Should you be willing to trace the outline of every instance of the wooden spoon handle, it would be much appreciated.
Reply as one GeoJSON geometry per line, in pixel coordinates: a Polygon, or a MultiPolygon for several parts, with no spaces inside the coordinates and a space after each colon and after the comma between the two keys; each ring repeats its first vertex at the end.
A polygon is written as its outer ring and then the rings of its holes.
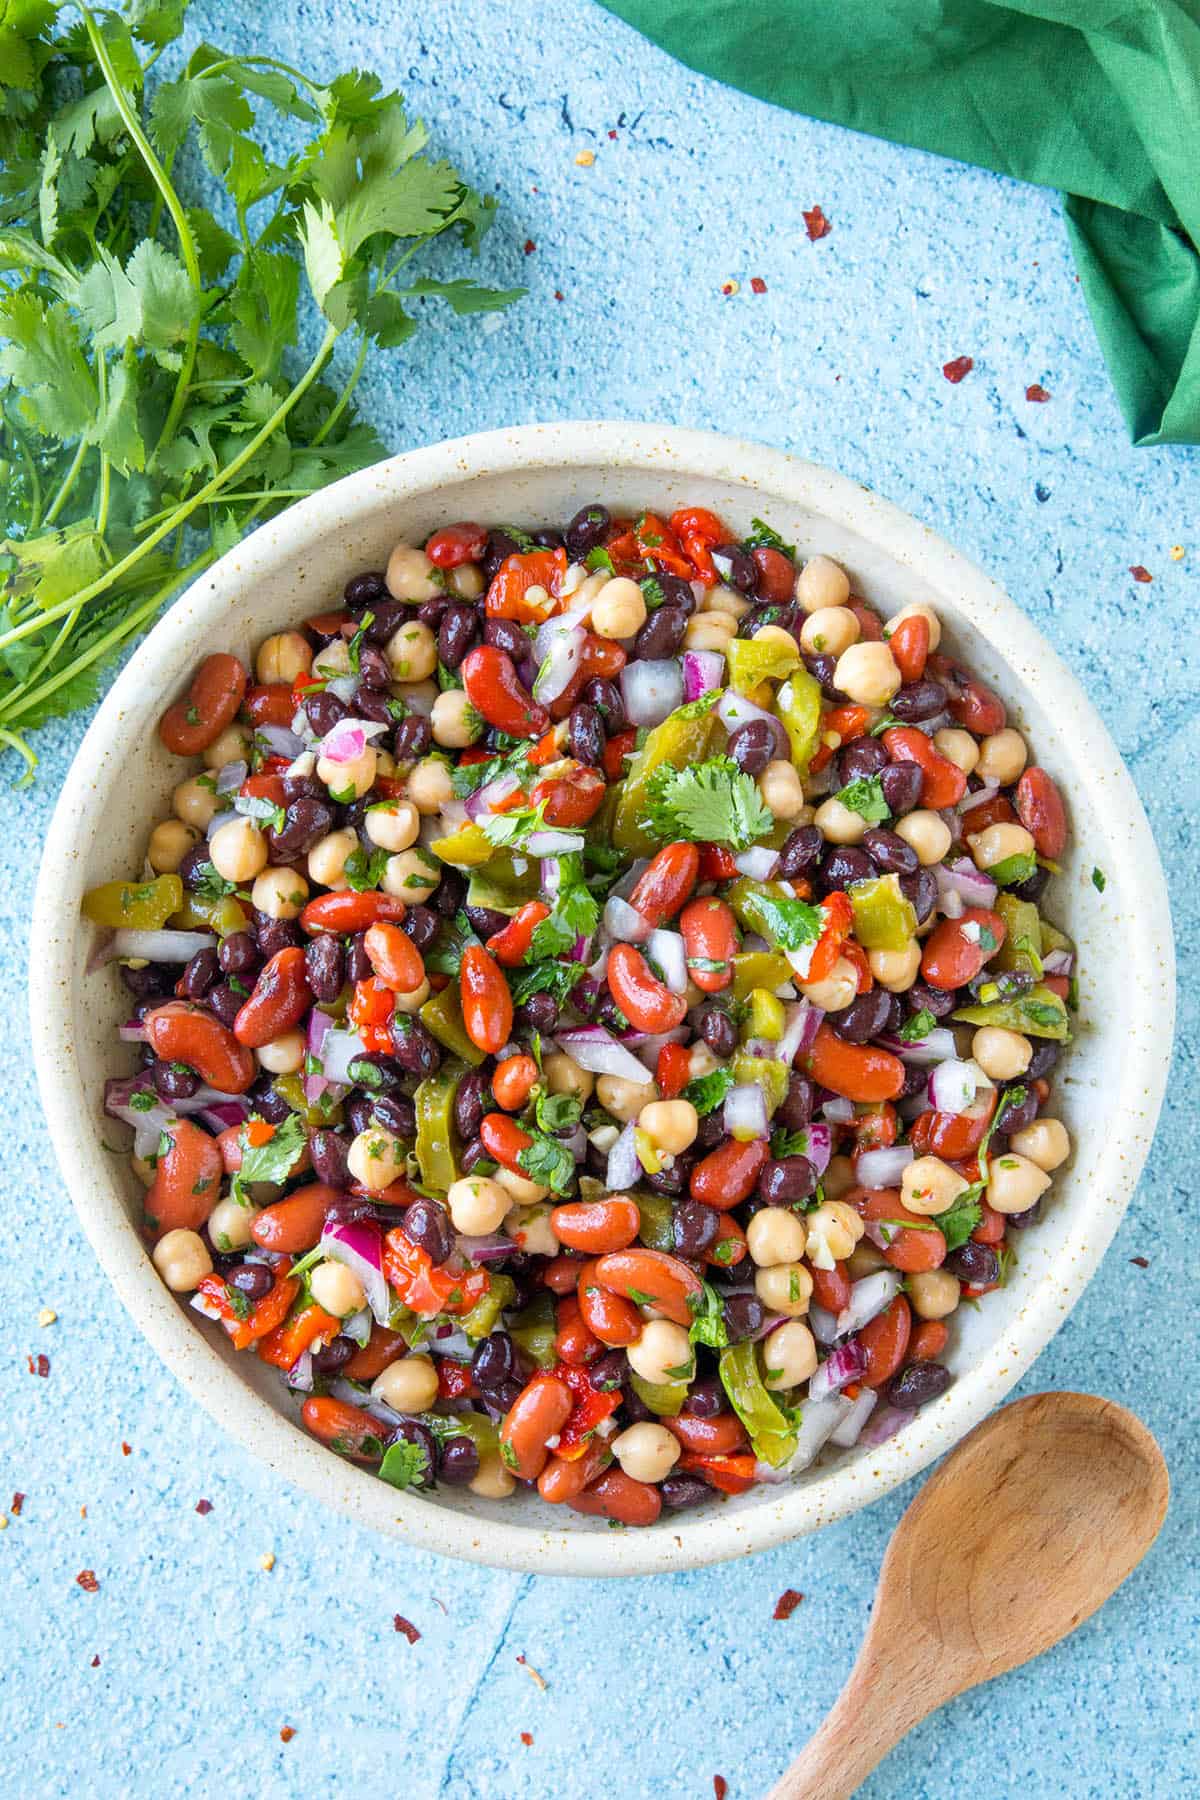
{"type": "Polygon", "coordinates": [[[893,1746],[945,1696],[931,1694],[922,1698],[915,1672],[890,1659],[884,1668],[868,1640],[842,1691],[819,1729],[769,1794],[768,1800],[848,1800],[893,1746]]]}

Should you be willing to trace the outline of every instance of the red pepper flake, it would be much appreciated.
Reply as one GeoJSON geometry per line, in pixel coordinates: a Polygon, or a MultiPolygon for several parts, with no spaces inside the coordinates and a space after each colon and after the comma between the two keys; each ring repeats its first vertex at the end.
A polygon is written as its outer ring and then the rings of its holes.
{"type": "Polygon", "coordinates": [[[1142,1269],[1146,1269],[1150,1266],[1147,1258],[1140,1256],[1135,1256],[1129,1259],[1132,1264],[1142,1269]]]}
{"type": "Polygon", "coordinates": [[[1051,393],[1041,385],[1036,383],[1026,387],[1025,397],[1028,402],[1035,403],[1044,403],[1050,401],[1051,393]]]}
{"type": "Polygon", "coordinates": [[[815,242],[829,235],[832,229],[831,223],[824,214],[821,207],[818,203],[811,209],[802,212],[809,240],[815,242]]]}
{"type": "Polygon", "coordinates": [[[281,1741],[285,1744],[289,1743],[296,1734],[295,1729],[289,1725],[285,1725],[280,1730],[279,1734],[281,1741]]]}
{"type": "Polygon", "coordinates": [[[94,1571],[85,1568],[75,1578],[78,1585],[85,1591],[90,1593],[98,1591],[100,1585],[94,1571]]]}
{"type": "Polygon", "coordinates": [[[123,1440],[120,1446],[122,1455],[128,1457],[132,1452],[132,1446],[123,1440]]]}
{"type": "Polygon", "coordinates": [[[558,302],[563,302],[565,298],[563,292],[555,289],[553,298],[558,302]]]}
{"type": "Polygon", "coordinates": [[[90,1666],[95,1668],[100,1666],[101,1660],[98,1654],[93,1656],[90,1666]]]}
{"type": "Polygon", "coordinates": [[[804,1597],[801,1592],[788,1588],[780,1595],[776,1603],[773,1613],[773,1619],[780,1621],[786,1621],[790,1618],[802,1601],[804,1597]]]}
{"type": "Polygon", "coordinates": [[[26,1355],[29,1374],[44,1378],[48,1377],[51,1366],[49,1357],[43,1353],[38,1353],[36,1358],[32,1355],[26,1355]]]}
{"type": "MultiPolygon", "coordinates": [[[[1142,565],[1134,565],[1128,570],[1136,583],[1147,584],[1152,582],[1153,578],[1152,574],[1142,565]]],[[[39,1358],[39,1362],[45,1359],[39,1358]]]]}
{"type": "Polygon", "coordinates": [[[527,1747],[531,1747],[534,1742],[533,1735],[527,1731],[520,1732],[520,1741],[527,1747]]]}
{"type": "Polygon", "coordinates": [[[722,1775],[717,1774],[712,1777],[715,1800],[725,1800],[728,1792],[728,1783],[722,1775]]]}
{"type": "Polygon", "coordinates": [[[610,140],[616,141],[618,136],[616,129],[609,129],[607,135],[610,140]]]}
{"type": "Polygon", "coordinates": [[[942,373],[947,381],[957,386],[974,367],[973,359],[968,356],[961,356],[943,364],[942,373]]]}
{"type": "Polygon", "coordinates": [[[213,1509],[212,1502],[205,1498],[201,1498],[196,1504],[194,1511],[201,1516],[207,1516],[213,1509]]]}
{"type": "Polygon", "coordinates": [[[527,239],[524,244],[523,248],[526,255],[532,254],[536,249],[536,243],[531,239],[527,239]]]}
{"type": "Polygon", "coordinates": [[[15,1517],[20,1515],[23,1509],[24,1502],[26,1497],[24,1493],[18,1491],[14,1493],[10,1505],[9,1511],[15,1517]]]}
{"type": "Polygon", "coordinates": [[[757,295],[763,294],[768,290],[765,281],[761,278],[756,276],[751,278],[750,285],[752,292],[757,295]]]}
{"type": "Polygon", "coordinates": [[[420,1631],[407,1619],[397,1613],[393,1619],[394,1630],[399,1633],[403,1633],[410,1644],[414,1644],[422,1637],[420,1631]]]}

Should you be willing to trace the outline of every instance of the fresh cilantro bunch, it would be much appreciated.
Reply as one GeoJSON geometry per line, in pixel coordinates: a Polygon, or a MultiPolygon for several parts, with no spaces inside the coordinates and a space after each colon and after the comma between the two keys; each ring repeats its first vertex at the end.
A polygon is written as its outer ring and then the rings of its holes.
{"type": "Polygon", "coordinates": [[[643,824],[656,836],[668,842],[684,840],[717,844],[739,852],[773,829],[774,817],[762,799],[755,781],[727,757],[719,756],[683,770],[662,763],[648,778],[643,824]]]}
{"type": "Polygon", "coordinates": [[[383,446],[350,404],[370,343],[394,348],[418,329],[407,302],[438,295],[460,314],[500,308],[519,296],[460,280],[414,279],[409,264],[432,241],[448,231],[476,250],[495,205],[469,188],[449,164],[426,157],[427,131],[372,74],[354,70],[322,82],[267,55],[235,57],[201,44],[176,76],[147,85],[147,74],[180,35],[187,0],[127,0],[123,11],[68,7],[53,0],[0,0],[0,490],[7,504],[0,525],[0,743],[35,763],[25,734],[96,699],[102,668],[178,589],[259,522],[339,476],[377,460],[383,446]],[[284,120],[298,147],[280,163],[260,143],[262,116],[284,120]],[[175,179],[194,142],[208,176],[201,193],[175,179]],[[358,346],[344,379],[325,380],[336,345],[348,334],[358,346]],[[320,314],[314,347],[304,316],[320,314]]]}

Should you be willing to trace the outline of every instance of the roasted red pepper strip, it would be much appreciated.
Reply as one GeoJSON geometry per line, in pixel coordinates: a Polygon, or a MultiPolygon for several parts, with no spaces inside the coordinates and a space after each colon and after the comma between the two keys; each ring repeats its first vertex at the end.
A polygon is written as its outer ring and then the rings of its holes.
{"type": "Polygon", "coordinates": [[[712,1487],[729,1494],[738,1494],[746,1492],[755,1485],[756,1459],[752,1453],[734,1453],[726,1455],[708,1455],[686,1452],[680,1457],[676,1466],[680,1471],[697,1473],[712,1487]]]}
{"type": "Polygon", "coordinates": [[[443,1357],[437,1361],[439,1398],[444,1400],[477,1396],[478,1391],[471,1372],[470,1364],[443,1357]]]}
{"type": "Polygon", "coordinates": [[[420,1317],[431,1317],[440,1312],[464,1315],[489,1291],[491,1283],[487,1271],[479,1270],[464,1274],[433,1265],[429,1256],[409,1239],[400,1227],[396,1227],[384,1236],[383,1265],[386,1279],[406,1306],[420,1317]]]}
{"type": "Polygon", "coordinates": [[[393,1049],[389,1025],[395,1007],[395,995],[376,975],[356,983],[348,1009],[349,1021],[359,1032],[368,1051],[378,1054],[390,1054],[393,1049]]]}
{"type": "Polygon", "coordinates": [[[236,1350],[242,1350],[274,1330],[285,1318],[300,1289],[299,1281],[277,1272],[274,1286],[249,1312],[245,1318],[240,1316],[224,1278],[215,1273],[203,1277],[198,1285],[198,1291],[217,1309],[222,1324],[236,1350]]]}
{"type": "Polygon", "coordinates": [[[853,912],[849,897],[844,893],[839,891],[829,895],[819,906],[826,918],[820,936],[813,948],[807,972],[802,979],[807,982],[821,981],[831,973],[840,956],[844,954],[846,945],[853,928],[853,912]]]}
{"type": "Polygon", "coordinates": [[[512,619],[520,623],[541,623],[561,610],[560,591],[568,567],[566,553],[562,548],[512,555],[504,560],[488,588],[485,605],[488,617],[512,619]],[[535,587],[545,590],[545,599],[528,599],[528,591],[535,587]]]}
{"type": "Polygon", "coordinates": [[[313,1302],[259,1339],[257,1353],[261,1359],[283,1370],[290,1370],[299,1358],[319,1337],[328,1340],[341,1332],[341,1321],[313,1302]]]}
{"type": "Polygon", "coordinates": [[[566,1460],[574,1460],[583,1454],[600,1423],[617,1411],[622,1402],[621,1390],[602,1391],[594,1388],[585,1369],[559,1362],[551,1372],[570,1389],[574,1400],[573,1409],[561,1431],[554,1453],[566,1460]]]}
{"type": "Polygon", "coordinates": [[[507,967],[516,967],[523,961],[530,948],[537,925],[550,916],[550,908],[540,901],[530,901],[521,907],[504,928],[486,940],[486,947],[496,961],[507,967]]]}
{"type": "Polygon", "coordinates": [[[673,1043],[664,1045],[660,1051],[657,1063],[656,1077],[663,1099],[670,1100],[681,1094],[690,1081],[690,1051],[682,1044],[673,1043]]]}

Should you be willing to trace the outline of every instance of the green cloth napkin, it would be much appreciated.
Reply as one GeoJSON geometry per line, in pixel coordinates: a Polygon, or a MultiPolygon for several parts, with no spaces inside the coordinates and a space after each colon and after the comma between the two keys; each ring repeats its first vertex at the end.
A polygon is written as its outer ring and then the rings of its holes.
{"type": "Polygon", "coordinates": [[[1139,446],[1200,441],[1200,0],[620,0],[602,4],[687,64],[735,87],[805,114],[1064,191],[1069,232],[1085,294],[1130,433],[1139,446]]]}

